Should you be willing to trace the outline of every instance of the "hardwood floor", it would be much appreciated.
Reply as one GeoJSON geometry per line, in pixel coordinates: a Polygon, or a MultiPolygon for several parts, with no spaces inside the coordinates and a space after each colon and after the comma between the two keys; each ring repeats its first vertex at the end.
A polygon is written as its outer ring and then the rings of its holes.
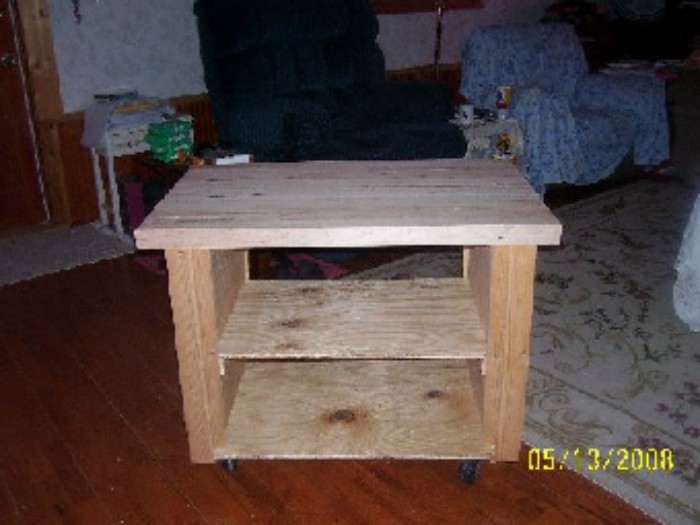
{"type": "Polygon", "coordinates": [[[458,461],[243,461],[233,474],[216,465],[193,465],[188,461],[166,280],[143,269],[128,256],[0,288],[0,524],[101,523],[326,524],[447,524],[654,523],[648,517],[571,471],[529,472],[524,448],[518,464],[484,464],[479,481],[469,486],[457,479],[458,461]]]}

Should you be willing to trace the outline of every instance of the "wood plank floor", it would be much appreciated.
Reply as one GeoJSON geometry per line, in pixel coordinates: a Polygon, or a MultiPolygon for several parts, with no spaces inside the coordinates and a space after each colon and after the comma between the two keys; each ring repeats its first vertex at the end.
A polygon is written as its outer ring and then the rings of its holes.
{"type": "Polygon", "coordinates": [[[404,461],[243,461],[232,475],[217,465],[191,465],[188,460],[167,291],[167,279],[145,271],[127,256],[0,289],[0,524],[105,523],[248,524],[447,524],[654,523],[649,518],[573,472],[528,472],[525,448],[518,464],[485,464],[477,484],[467,486],[457,479],[458,462],[404,461]]]}

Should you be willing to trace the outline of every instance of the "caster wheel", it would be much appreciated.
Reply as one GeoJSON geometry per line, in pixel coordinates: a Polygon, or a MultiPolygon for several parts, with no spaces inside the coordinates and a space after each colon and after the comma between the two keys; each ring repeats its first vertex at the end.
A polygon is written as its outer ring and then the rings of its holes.
{"type": "Polygon", "coordinates": [[[480,470],[481,462],[480,460],[466,460],[461,463],[459,471],[459,476],[462,482],[469,484],[473,484],[477,479],[479,475],[480,470]]]}
{"type": "Polygon", "coordinates": [[[223,468],[227,471],[231,473],[235,471],[237,466],[237,460],[232,458],[227,458],[229,459],[225,459],[220,462],[223,468]]]}

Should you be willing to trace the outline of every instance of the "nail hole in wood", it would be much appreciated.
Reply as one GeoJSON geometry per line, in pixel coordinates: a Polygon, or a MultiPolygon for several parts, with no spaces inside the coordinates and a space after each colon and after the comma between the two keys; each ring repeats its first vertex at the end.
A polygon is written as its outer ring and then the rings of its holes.
{"type": "Polygon", "coordinates": [[[297,342],[291,341],[292,342],[287,342],[278,344],[276,348],[279,350],[284,351],[298,351],[302,349],[302,345],[297,342]]]}
{"type": "Polygon", "coordinates": [[[304,325],[305,321],[301,319],[296,318],[292,318],[292,319],[285,320],[280,323],[282,327],[289,328],[298,328],[304,325]]]}
{"type": "Polygon", "coordinates": [[[335,411],[328,415],[328,421],[335,423],[341,422],[344,423],[350,423],[356,420],[357,417],[354,411],[350,409],[340,409],[335,411]]]}

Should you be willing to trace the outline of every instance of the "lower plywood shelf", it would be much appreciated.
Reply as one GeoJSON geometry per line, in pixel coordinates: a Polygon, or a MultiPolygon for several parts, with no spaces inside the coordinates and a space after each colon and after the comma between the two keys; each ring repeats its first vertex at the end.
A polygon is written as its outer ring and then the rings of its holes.
{"type": "Polygon", "coordinates": [[[228,361],[228,376],[239,378],[223,442],[215,450],[216,458],[422,458],[443,459],[486,458],[492,456],[493,448],[484,442],[481,408],[481,377],[479,360],[444,361],[440,360],[417,361],[411,360],[385,361],[342,360],[338,361],[228,361]]]}

